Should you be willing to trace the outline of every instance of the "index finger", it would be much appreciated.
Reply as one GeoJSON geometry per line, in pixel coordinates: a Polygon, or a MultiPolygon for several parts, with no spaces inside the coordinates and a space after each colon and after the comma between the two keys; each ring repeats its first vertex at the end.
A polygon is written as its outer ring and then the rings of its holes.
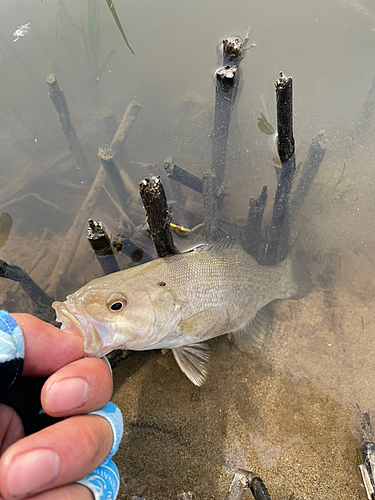
{"type": "Polygon", "coordinates": [[[12,316],[21,328],[23,334],[25,346],[25,352],[23,374],[27,376],[42,377],[48,376],[64,366],[85,356],[82,336],[78,333],[74,332],[65,332],[31,315],[27,314],[14,313],[12,316]]]}

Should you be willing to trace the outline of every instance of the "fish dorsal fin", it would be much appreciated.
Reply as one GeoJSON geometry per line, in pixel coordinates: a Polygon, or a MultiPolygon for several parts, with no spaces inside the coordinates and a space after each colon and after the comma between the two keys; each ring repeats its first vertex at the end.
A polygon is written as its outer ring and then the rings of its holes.
{"type": "Polygon", "coordinates": [[[241,247],[240,246],[237,240],[233,238],[225,237],[227,238],[222,239],[210,244],[204,245],[201,246],[196,249],[197,250],[201,251],[203,253],[216,252],[220,251],[237,247],[241,247]]]}
{"type": "Polygon", "coordinates": [[[173,354],[178,365],[182,371],[195,385],[200,386],[203,384],[206,379],[208,372],[208,368],[210,360],[210,351],[208,346],[203,343],[199,343],[172,349],[173,354]]]}
{"type": "Polygon", "coordinates": [[[254,317],[237,330],[233,335],[236,344],[239,349],[244,352],[248,352],[253,351],[253,347],[261,348],[263,345],[270,331],[270,326],[271,312],[269,307],[265,306],[256,313],[254,317]]]}

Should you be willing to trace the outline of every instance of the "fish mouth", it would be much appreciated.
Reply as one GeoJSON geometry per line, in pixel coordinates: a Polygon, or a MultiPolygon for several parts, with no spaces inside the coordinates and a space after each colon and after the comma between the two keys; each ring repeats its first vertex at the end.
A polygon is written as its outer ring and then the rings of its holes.
{"type": "Polygon", "coordinates": [[[103,339],[93,325],[89,322],[86,319],[82,314],[76,313],[74,314],[70,312],[65,302],[54,301],[52,305],[56,312],[56,322],[62,322],[61,329],[75,332],[79,332],[83,338],[84,342],[84,350],[87,355],[91,356],[104,355],[99,353],[103,347],[103,339]]]}

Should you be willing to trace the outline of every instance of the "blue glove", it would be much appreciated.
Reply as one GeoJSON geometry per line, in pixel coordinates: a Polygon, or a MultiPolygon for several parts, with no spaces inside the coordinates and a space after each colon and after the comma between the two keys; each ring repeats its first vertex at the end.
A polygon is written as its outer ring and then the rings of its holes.
{"type": "MultiPolygon", "coordinates": [[[[46,378],[30,377],[21,377],[23,368],[24,348],[24,339],[20,327],[10,314],[4,311],[0,311],[0,402],[12,407],[21,416],[26,436],[62,419],[50,417],[40,410],[40,393],[46,378]]],[[[113,433],[113,444],[109,454],[99,467],[90,474],[77,482],[87,487],[93,492],[95,500],[116,500],[118,492],[120,480],[118,471],[116,466],[110,458],[116,453],[122,437],[123,429],[123,424],[121,412],[117,406],[109,402],[102,409],[89,413],[101,416],[110,423],[113,433]]]]}
{"type": "Polygon", "coordinates": [[[110,458],[116,453],[122,438],[123,430],[123,424],[121,412],[117,406],[109,401],[102,409],[88,413],[91,415],[99,415],[106,419],[111,425],[113,433],[113,444],[108,456],[97,469],[87,476],[76,482],[87,487],[93,492],[95,500],[116,500],[119,488],[120,479],[117,467],[110,458]]]}

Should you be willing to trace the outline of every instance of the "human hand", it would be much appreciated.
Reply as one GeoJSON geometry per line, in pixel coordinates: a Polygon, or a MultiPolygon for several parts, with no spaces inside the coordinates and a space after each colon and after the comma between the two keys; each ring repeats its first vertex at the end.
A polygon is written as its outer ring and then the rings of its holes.
{"type": "Polygon", "coordinates": [[[23,332],[25,348],[23,375],[35,377],[49,377],[43,387],[41,394],[41,403],[45,412],[54,417],[70,417],[40,431],[26,437],[21,419],[13,409],[0,403],[0,498],[5,500],[24,497],[34,493],[33,500],[55,500],[59,499],[92,500],[94,495],[88,488],[74,482],[93,472],[108,455],[113,445],[114,437],[112,422],[101,416],[87,414],[104,406],[109,400],[112,394],[112,376],[107,362],[99,358],[83,358],[84,354],[82,337],[77,334],[64,332],[27,314],[12,314],[23,332]]]}

